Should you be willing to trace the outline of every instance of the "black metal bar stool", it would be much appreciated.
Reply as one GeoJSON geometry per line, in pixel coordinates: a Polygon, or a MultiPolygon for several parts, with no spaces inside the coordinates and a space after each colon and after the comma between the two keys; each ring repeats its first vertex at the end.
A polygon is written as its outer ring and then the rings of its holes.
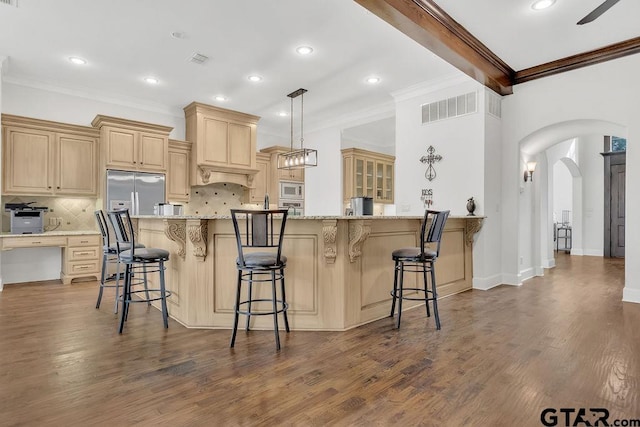
{"type": "Polygon", "coordinates": [[[130,303],[149,303],[160,300],[164,327],[168,329],[168,314],[166,300],[172,293],[165,288],[165,277],[164,272],[166,268],[164,263],[169,260],[169,252],[165,249],[140,247],[135,242],[135,235],[132,222],[128,210],[118,210],[107,213],[113,228],[117,244],[119,262],[125,264],[125,269],[123,291],[121,299],[122,305],[119,329],[119,334],[123,331],[124,323],[127,319],[130,303]],[[159,272],[159,289],[147,289],[147,273],[159,272]],[[138,290],[132,290],[135,274],[142,269],[144,289],[138,290]],[[145,292],[144,298],[132,298],[140,292],[145,292]],[[156,292],[158,296],[152,296],[151,292],[156,292]]]}
{"type": "MultiPolygon", "coordinates": [[[[116,243],[111,243],[108,225],[103,210],[97,210],[94,212],[99,229],[101,233],[103,245],[103,251],[101,277],[99,288],[99,292],[96,304],[96,308],[100,308],[104,288],[111,287],[115,287],[115,296],[114,313],[118,313],[118,306],[120,282],[121,274],[118,254],[119,246],[124,250],[130,249],[130,244],[124,243],[120,246],[116,243]],[[116,273],[108,277],[108,265],[111,263],[117,263],[116,273]]],[[[136,248],[144,248],[144,244],[136,243],[136,248]]]]}
{"type": "Polygon", "coordinates": [[[435,272],[435,263],[439,255],[441,238],[450,211],[440,211],[426,210],[421,226],[420,241],[420,247],[406,247],[392,251],[392,258],[395,262],[393,291],[391,291],[392,303],[390,318],[394,316],[396,303],[398,299],[398,311],[396,323],[396,328],[400,327],[403,300],[425,301],[427,317],[430,317],[429,301],[432,301],[437,330],[441,329],[437,303],[437,294],[435,272]],[[405,271],[410,272],[422,273],[425,287],[404,288],[403,281],[405,271]],[[413,291],[421,296],[405,296],[404,291],[413,291]],[[428,285],[427,273],[430,273],[431,283],[431,289],[428,285]],[[430,243],[435,249],[429,247],[430,243]]]}
{"type": "Polygon", "coordinates": [[[288,305],[286,301],[284,271],[288,259],[282,255],[282,245],[287,215],[287,210],[248,210],[232,209],[231,212],[238,250],[238,257],[236,261],[236,267],[238,272],[236,297],[234,308],[234,323],[230,347],[234,347],[238,327],[239,313],[247,316],[245,329],[249,331],[251,315],[273,315],[274,329],[277,350],[281,348],[280,343],[278,320],[278,313],[283,313],[286,333],[290,332],[287,314],[288,305]],[[253,298],[253,284],[271,282],[271,298],[253,298]],[[248,283],[247,299],[241,302],[241,290],[243,281],[248,283]],[[270,307],[266,309],[257,309],[256,305],[262,302],[270,302],[270,307]],[[277,298],[276,281],[280,281],[280,299],[277,298]],[[260,252],[255,252],[250,248],[259,248],[260,252]]]}

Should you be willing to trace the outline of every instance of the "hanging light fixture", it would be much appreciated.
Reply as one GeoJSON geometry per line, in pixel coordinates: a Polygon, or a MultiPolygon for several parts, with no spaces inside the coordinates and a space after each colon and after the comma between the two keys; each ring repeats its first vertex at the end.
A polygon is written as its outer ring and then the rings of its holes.
{"type": "Polygon", "coordinates": [[[308,90],[301,88],[287,95],[291,100],[291,115],[290,113],[291,128],[290,151],[278,155],[278,169],[298,169],[317,166],[317,150],[306,148],[304,147],[303,128],[304,100],[304,94],[308,90]],[[300,95],[300,149],[294,149],[294,98],[296,98],[300,95]]]}

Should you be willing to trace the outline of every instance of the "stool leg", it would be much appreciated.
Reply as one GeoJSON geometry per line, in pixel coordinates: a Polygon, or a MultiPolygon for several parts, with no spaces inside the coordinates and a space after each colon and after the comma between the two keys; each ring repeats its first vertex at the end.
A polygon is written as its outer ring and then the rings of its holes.
{"type": "Polygon", "coordinates": [[[120,268],[121,264],[120,259],[118,254],[117,259],[117,263],[116,279],[115,292],[115,296],[114,313],[117,314],[118,312],[118,303],[120,287],[120,268]]]}
{"type": "Polygon", "coordinates": [[[397,289],[398,267],[398,262],[396,259],[394,266],[394,276],[393,291],[391,292],[392,298],[392,303],[390,315],[389,317],[393,317],[395,312],[396,298],[397,289]]]}
{"type": "Polygon", "coordinates": [[[434,262],[430,262],[431,276],[431,282],[433,302],[433,309],[436,321],[437,330],[441,329],[437,303],[437,292],[436,285],[435,270],[435,266],[434,262]]]}
{"type": "Polygon", "coordinates": [[[160,291],[161,295],[161,300],[162,312],[164,327],[168,329],[168,314],[166,298],[165,285],[165,274],[164,261],[160,261],[159,264],[160,291]]]}
{"type": "Polygon", "coordinates": [[[124,325],[127,315],[129,302],[128,300],[130,296],[129,291],[130,293],[130,264],[127,264],[125,268],[125,278],[123,286],[123,296],[119,329],[120,335],[123,331],[124,325]]]}
{"type": "Polygon", "coordinates": [[[431,313],[430,314],[429,301],[428,283],[427,276],[427,264],[428,263],[424,262],[422,263],[424,286],[425,301],[427,317],[430,317],[431,313]]]}
{"type": "Polygon", "coordinates": [[[145,296],[147,300],[147,305],[150,306],[151,306],[150,298],[148,289],[147,274],[147,268],[146,264],[143,264],[143,277],[145,293],[145,296]]]}
{"type": "Polygon", "coordinates": [[[240,301],[241,286],[242,278],[242,271],[238,269],[238,279],[237,284],[236,299],[234,309],[234,322],[230,346],[233,349],[236,337],[238,322],[239,313],[238,313],[240,301]]]}
{"type": "Polygon", "coordinates": [[[107,253],[103,253],[102,264],[102,269],[101,278],[100,282],[99,293],[96,304],[96,308],[97,310],[100,306],[104,287],[106,279],[107,253]]]}
{"type": "Polygon", "coordinates": [[[276,342],[276,346],[277,350],[280,350],[280,343],[278,326],[277,311],[276,281],[275,276],[275,270],[271,271],[272,293],[273,311],[274,327],[276,342]]]}
{"type": "Polygon", "coordinates": [[[246,318],[246,325],[245,330],[248,331],[250,330],[250,326],[252,299],[253,275],[253,272],[249,272],[248,294],[248,306],[246,318]]]}
{"type": "Polygon", "coordinates": [[[404,262],[400,260],[399,265],[399,271],[400,277],[398,295],[398,313],[396,325],[396,328],[399,329],[400,327],[402,311],[403,291],[404,266],[404,262]]]}
{"type": "Polygon", "coordinates": [[[281,279],[281,288],[283,307],[283,313],[285,324],[285,329],[287,333],[290,332],[289,324],[288,319],[287,313],[286,296],[285,288],[284,269],[280,269],[281,279]]]}

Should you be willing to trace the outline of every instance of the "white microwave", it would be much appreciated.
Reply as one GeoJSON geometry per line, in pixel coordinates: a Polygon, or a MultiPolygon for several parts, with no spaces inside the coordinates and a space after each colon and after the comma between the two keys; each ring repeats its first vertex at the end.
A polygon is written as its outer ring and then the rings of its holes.
{"type": "Polygon", "coordinates": [[[304,200],[304,184],[302,183],[294,182],[280,181],[280,199],[285,199],[304,200]]]}

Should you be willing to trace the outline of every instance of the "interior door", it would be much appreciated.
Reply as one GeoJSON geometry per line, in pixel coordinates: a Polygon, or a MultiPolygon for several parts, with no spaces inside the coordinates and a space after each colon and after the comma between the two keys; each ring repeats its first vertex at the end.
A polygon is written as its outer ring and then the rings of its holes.
{"type": "Polygon", "coordinates": [[[611,243],[611,257],[625,257],[625,182],[626,164],[615,164],[611,166],[611,184],[610,188],[611,204],[611,223],[610,227],[611,243]]]}

